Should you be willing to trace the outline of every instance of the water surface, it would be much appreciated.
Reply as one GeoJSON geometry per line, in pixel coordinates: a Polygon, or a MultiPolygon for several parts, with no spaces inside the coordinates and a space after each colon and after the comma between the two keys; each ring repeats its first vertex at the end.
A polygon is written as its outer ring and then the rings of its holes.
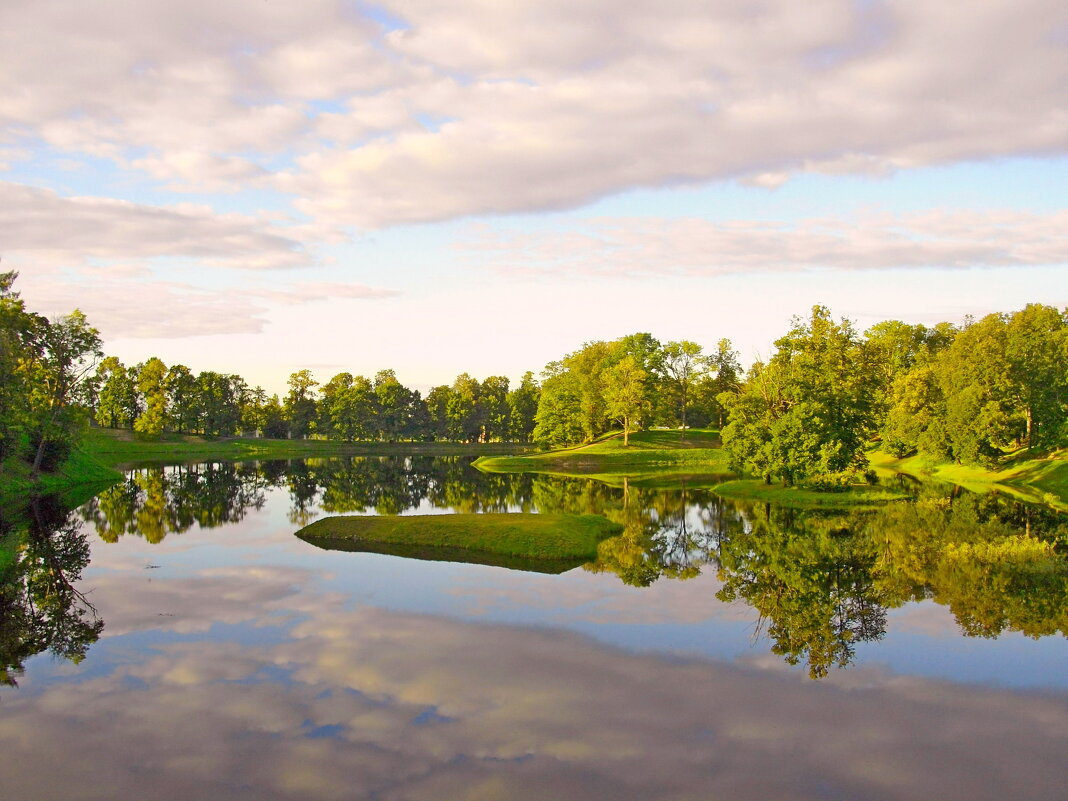
{"type": "Polygon", "coordinates": [[[9,685],[0,690],[1,789],[5,798],[376,798],[1058,799],[1065,798],[1063,756],[1068,740],[1068,663],[1062,516],[998,499],[924,488],[915,503],[848,513],[807,513],[725,501],[696,486],[651,490],[576,479],[480,475],[464,459],[419,457],[197,465],[139,470],[71,514],[47,502],[5,514],[7,538],[22,542],[16,563],[5,566],[3,650],[9,685]],[[560,575],[319,549],[292,536],[297,529],[326,514],[424,514],[456,511],[554,511],[604,514],[625,525],[623,536],[603,543],[596,563],[560,575]]]}

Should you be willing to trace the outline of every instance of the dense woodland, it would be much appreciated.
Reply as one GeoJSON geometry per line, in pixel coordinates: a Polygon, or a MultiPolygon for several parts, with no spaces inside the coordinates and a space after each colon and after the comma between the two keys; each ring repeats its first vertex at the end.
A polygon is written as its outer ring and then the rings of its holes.
{"type": "Polygon", "coordinates": [[[894,321],[881,322],[861,335],[848,320],[836,320],[820,305],[776,341],[774,355],[743,370],[729,339],[719,340],[713,353],[690,341],[661,343],[646,332],[587,344],[545,367],[538,382],[530,371],[515,388],[501,375],[479,380],[465,373],[423,395],[404,386],[389,368],[370,378],[343,371],[320,385],[307,369],[291,374],[284,398],[250,386],[238,375],[194,370],[155,358],[130,366],[102,353],[100,336],[79,311],[50,321],[28,310],[13,288],[16,273],[0,274],[0,461],[25,463],[35,472],[53,467],[68,454],[85,422],[131,430],[149,440],[171,432],[217,437],[238,435],[364,441],[532,442],[543,448],[579,444],[616,429],[628,433],[653,426],[719,428],[735,468],[771,480],[832,485],[853,480],[866,465],[865,451],[877,441],[897,457],[921,452],[937,459],[990,466],[1020,448],[1051,449],[1068,444],[1068,312],[1035,303],[1020,311],[931,327],[894,321]]]}

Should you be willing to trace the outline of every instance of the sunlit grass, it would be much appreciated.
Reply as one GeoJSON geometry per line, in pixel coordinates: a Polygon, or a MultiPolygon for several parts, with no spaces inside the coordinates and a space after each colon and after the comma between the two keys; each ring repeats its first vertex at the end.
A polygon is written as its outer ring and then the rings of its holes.
{"type": "Polygon", "coordinates": [[[380,552],[418,558],[452,561],[471,561],[512,567],[511,559],[577,565],[595,558],[599,541],[621,532],[622,526],[597,515],[539,514],[447,514],[411,516],[343,516],[323,518],[296,532],[296,536],[318,546],[331,549],[380,552]]]}

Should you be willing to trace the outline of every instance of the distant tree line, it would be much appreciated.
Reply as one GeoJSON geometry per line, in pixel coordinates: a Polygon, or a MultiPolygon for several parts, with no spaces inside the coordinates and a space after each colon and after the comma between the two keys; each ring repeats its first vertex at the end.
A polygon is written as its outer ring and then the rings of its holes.
{"type": "Polygon", "coordinates": [[[936,459],[991,467],[1020,448],[1050,449],[1068,444],[1068,312],[1035,303],[1018,312],[932,326],[882,321],[861,335],[849,320],[834,320],[826,307],[817,306],[775,342],[775,354],[743,371],[729,339],[721,339],[711,354],[689,340],[661,343],[646,332],[587,344],[545,367],[539,383],[529,371],[514,389],[505,376],[491,376],[481,381],[465,373],[423,395],[401,384],[393,370],[380,370],[372,379],[342,371],[321,386],[307,369],[290,374],[284,398],[250,386],[239,375],[193,370],[154,358],[129,367],[113,356],[102,358],[100,336],[79,311],[50,321],[28,310],[12,287],[16,273],[0,273],[0,463],[25,462],[34,472],[56,465],[68,453],[87,415],[103,426],[131,429],[149,439],[171,431],[215,437],[239,434],[340,440],[516,442],[555,447],[587,442],[614,430],[630,433],[653,426],[719,428],[736,469],[788,484],[802,482],[833,488],[853,480],[867,463],[865,452],[877,441],[896,457],[921,453],[936,459]]]}
{"type": "Polygon", "coordinates": [[[290,374],[286,396],[269,395],[260,387],[251,387],[238,375],[206,371],[195,374],[185,365],[166,366],[158,357],[129,367],[113,356],[102,360],[91,383],[89,394],[95,421],[102,426],[131,429],[149,439],[168,431],[215,437],[250,433],[275,438],[320,438],[342,441],[386,441],[529,442],[540,391],[531,373],[526,374],[518,387],[511,389],[507,377],[491,376],[480,382],[464,372],[452,384],[435,387],[425,397],[401,383],[393,370],[380,370],[372,379],[343,371],[321,386],[307,369],[290,374]]]}

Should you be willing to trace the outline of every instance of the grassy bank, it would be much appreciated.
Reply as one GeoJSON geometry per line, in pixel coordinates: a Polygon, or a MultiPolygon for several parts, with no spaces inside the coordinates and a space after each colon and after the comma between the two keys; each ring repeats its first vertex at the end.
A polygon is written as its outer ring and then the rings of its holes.
{"type": "Polygon", "coordinates": [[[101,488],[121,478],[120,470],[141,465],[176,464],[207,460],[232,461],[267,459],[292,459],[354,455],[429,455],[433,456],[509,454],[522,450],[522,446],[501,443],[477,444],[402,442],[363,442],[351,443],[320,440],[297,440],[250,438],[207,439],[199,436],[168,433],[155,440],[142,440],[129,430],[90,428],[73,454],[56,472],[43,474],[35,481],[31,479],[29,466],[17,461],[5,464],[0,472],[0,505],[10,505],[33,495],[60,493],[75,506],[90,497],[101,488]]]}
{"type": "Polygon", "coordinates": [[[323,518],[296,532],[297,537],[325,549],[382,553],[430,560],[471,562],[553,573],[572,568],[595,558],[600,540],[619,534],[623,527],[597,515],[533,514],[450,514],[417,516],[346,516],[323,518]]]}
{"type": "Polygon", "coordinates": [[[801,508],[836,508],[879,505],[891,501],[904,500],[910,497],[907,493],[887,487],[858,484],[841,491],[834,492],[777,484],[766,484],[760,479],[737,479],[721,483],[712,488],[719,495],[729,498],[751,500],[801,508]]]}
{"type": "Polygon", "coordinates": [[[612,483],[624,474],[635,480],[665,478],[674,475],[726,475],[730,473],[725,452],[719,446],[717,431],[692,429],[685,432],[657,430],[638,432],[631,435],[629,445],[624,447],[622,433],[613,433],[590,444],[576,447],[520,456],[479,458],[473,465],[486,472],[511,473],[541,473],[590,477],[612,483]]]}
{"type": "Polygon", "coordinates": [[[349,455],[477,455],[514,453],[522,447],[507,443],[467,444],[435,442],[344,442],[321,440],[298,440],[237,437],[211,440],[199,436],[167,433],[157,440],[148,441],[139,439],[131,431],[94,428],[87,432],[83,445],[86,452],[105,465],[119,468],[137,464],[174,463],[203,460],[239,461],[243,460],[323,457],[349,455]]]}
{"type": "Polygon", "coordinates": [[[1068,510],[1068,448],[1035,456],[1024,452],[1009,459],[996,469],[991,470],[976,466],[962,465],[950,462],[940,462],[921,455],[898,458],[882,451],[874,451],[869,454],[869,463],[880,472],[901,473],[925,480],[935,480],[958,485],[975,492],[998,491],[1032,502],[1042,502],[1063,510],[1068,510]]]}

